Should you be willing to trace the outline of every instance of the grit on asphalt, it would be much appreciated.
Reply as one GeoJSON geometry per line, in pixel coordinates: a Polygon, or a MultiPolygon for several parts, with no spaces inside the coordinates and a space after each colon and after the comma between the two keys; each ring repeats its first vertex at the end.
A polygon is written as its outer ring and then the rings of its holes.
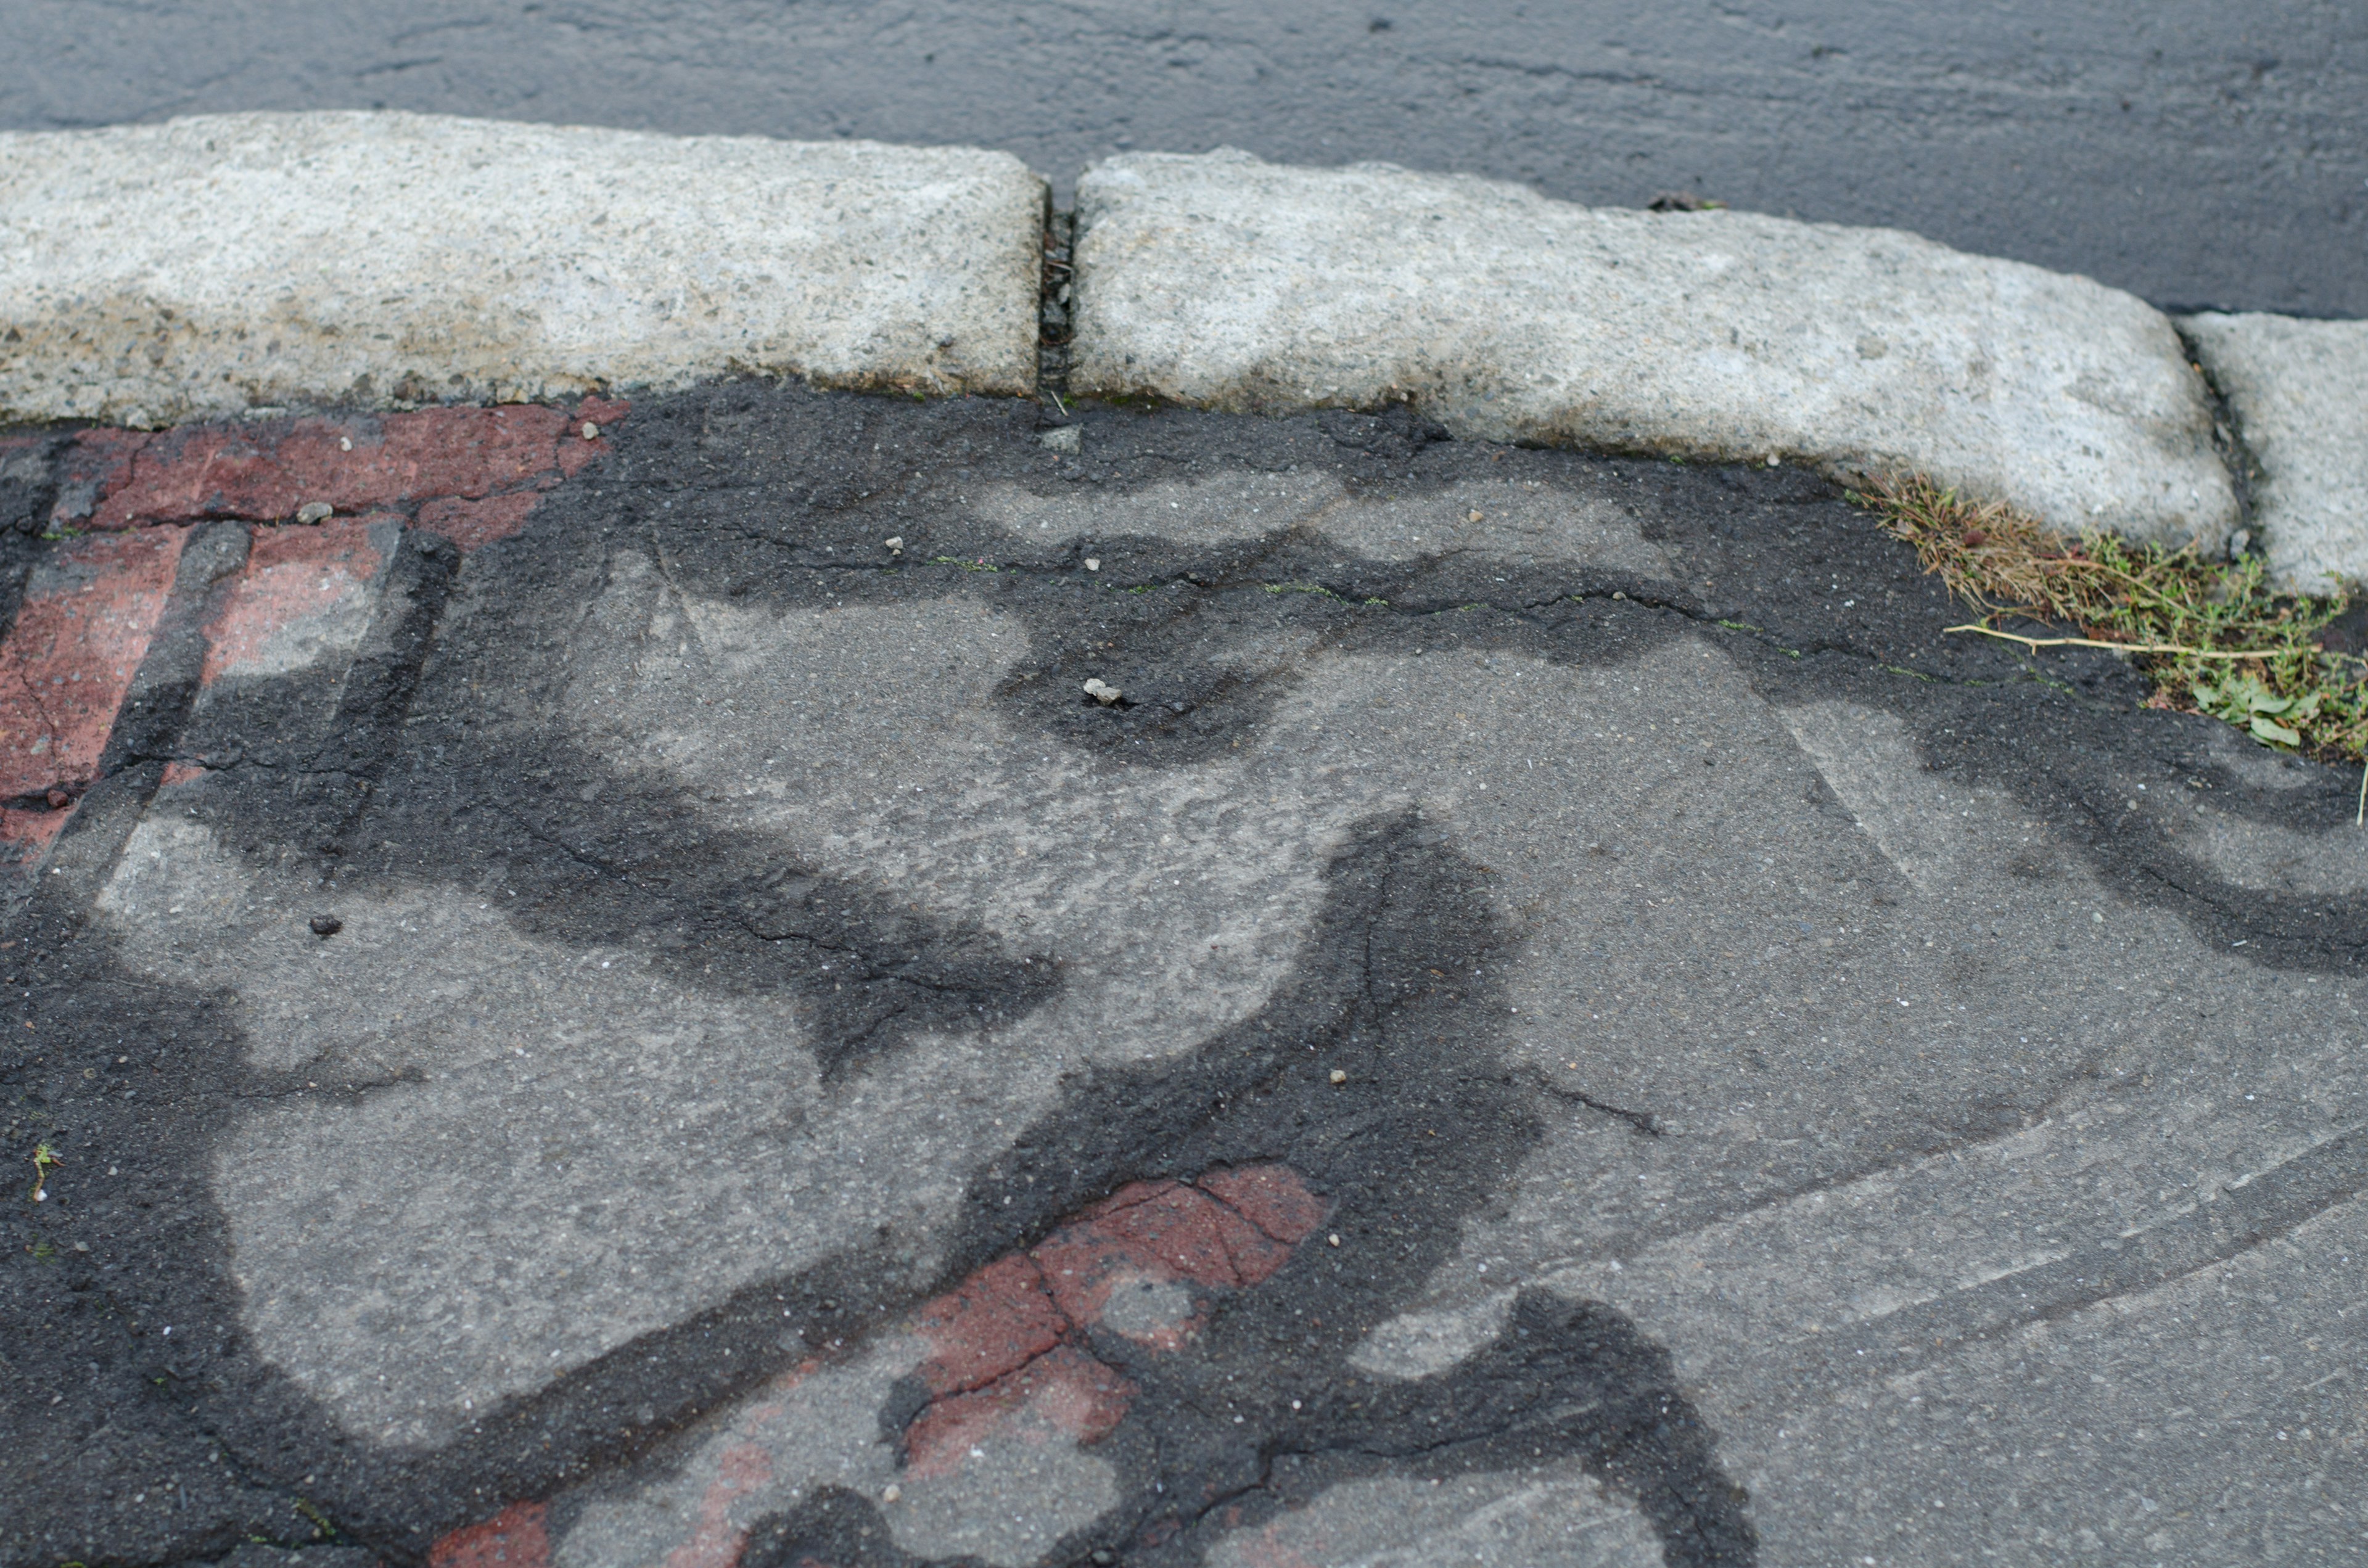
{"type": "Polygon", "coordinates": [[[1053,429],[1034,403],[868,398],[747,381],[523,419],[505,478],[380,488],[319,526],[247,524],[239,490],[377,460],[407,415],[189,429],[120,449],[92,432],[12,448],[20,510],[74,491],[119,532],[13,536],[6,720],[83,754],[97,782],[59,810],[21,755],[6,828],[23,856],[5,946],[10,1229],[1,1383],[8,1563],[262,1561],[267,1544],[440,1564],[1647,1562],[2360,1562],[2368,1551],[2359,1302],[2368,1295],[2368,1109],[2356,1066],[2368,859],[2351,778],[2282,758],[2208,720],[2149,711],[2127,665],[1952,637],[1944,594],[1829,483],[1787,467],[1713,468],[1453,441],[1405,415],[1266,419],[1098,406],[1053,429]],[[77,688],[112,658],[122,708],[77,688]]]}

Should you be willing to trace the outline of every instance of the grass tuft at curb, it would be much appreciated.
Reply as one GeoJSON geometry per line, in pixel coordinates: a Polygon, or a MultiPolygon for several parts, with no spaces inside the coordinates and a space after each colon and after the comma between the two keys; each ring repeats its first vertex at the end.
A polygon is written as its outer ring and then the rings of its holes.
{"type": "Polygon", "coordinates": [[[1888,531],[1916,548],[1921,564],[1979,614],[1976,620],[1947,630],[2009,640],[2033,651],[2062,646],[2110,647],[2134,658],[2154,686],[2148,707],[2207,714],[2240,727],[2262,744],[2327,761],[2368,762],[2368,659],[2324,647],[2326,629],[2350,608],[2347,596],[2319,598],[2278,592],[2267,584],[2260,559],[2209,560],[2197,546],[2134,545],[2109,534],[2089,534],[2073,542],[2006,504],[1973,504],[1921,476],[1894,481],[1862,481],[1850,496],[1880,517],[1888,531]],[[2068,624],[2079,636],[2055,633],[2068,624]]]}

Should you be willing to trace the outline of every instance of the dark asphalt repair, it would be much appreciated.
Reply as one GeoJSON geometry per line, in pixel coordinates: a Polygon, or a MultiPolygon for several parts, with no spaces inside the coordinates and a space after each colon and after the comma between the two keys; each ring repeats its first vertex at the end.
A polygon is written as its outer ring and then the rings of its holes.
{"type": "MultiPolygon", "coordinates": [[[[1454,1474],[1569,1457],[1637,1503],[1672,1564],[1755,1562],[1751,1506],[1658,1346],[1612,1307],[1524,1290],[1498,1336],[1447,1373],[1412,1384],[1360,1372],[1347,1358],[1453,1251],[1461,1226],[1500,1205],[1549,1108],[1656,1139],[1655,1108],[1536,1077],[1508,1056],[1497,966],[1519,937],[1491,903],[1490,878],[1414,811],[1365,817],[1326,869],[1324,906],[1285,983],[1249,1017],[1168,1061],[1067,1074],[1056,1106],[968,1180],[943,1267],[916,1290],[911,1240],[890,1229],[593,1358],[429,1449],[368,1441],[259,1353],[242,1326],[223,1217],[206,1195],[223,1121],[252,1102],[313,1093],[360,1104],[387,1085],[256,1068],[226,996],[240,984],[168,985],[123,960],[91,901],[168,765],[210,769],[190,811],[251,865],[299,869],[328,917],[376,883],[515,889],[511,918],[560,949],[636,948],[690,992],[799,997],[826,1082],[847,1088],[935,1032],[997,1029],[1060,994],[1060,957],[924,911],[751,839],[693,789],[664,789],[561,728],[560,649],[602,592],[614,551],[646,551],[676,593],[770,607],[978,600],[1025,623],[1037,656],[995,699],[1010,727],[1108,770],[1162,772],[1265,743],[1298,676],[1290,660],[1223,658],[1225,649],[1316,646],[1406,657],[1520,652],[1556,665],[1629,665],[1687,636],[1712,635],[1764,696],[1839,698],[1898,717],[1932,772],[2009,793],[2123,896],[2297,980],[2354,974],[2368,926],[2359,897],[2267,891],[2213,877],[2151,820],[2123,811],[2121,779],[2145,774],[2267,826],[2315,831],[2348,810],[2354,780],[2254,752],[2206,720],[2138,710],[2141,683],[2106,656],[2029,659],[1992,642],[1944,636],[1946,597],[1831,485],[1808,474],[1457,444],[1402,413],[1259,422],[1167,410],[1087,408],[1081,460],[1045,452],[1034,404],[897,402],[738,383],[637,404],[606,458],[547,498],[527,530],[468,558],[483,614],[452,613],[461,553],[432,534],[405,532],[374,621],[336,691],[302,676],[249,684],[193,719],[202,604],[247,551],[246,524],[203,524],[183,554],[176,599],[93,785],[9,930],[11,1143],[46,1136],[74,1174],[139,1153],[137,1186],[16,1206],[5,1358],[9,1563],[217,1562],[245,1542],[359,1544],[403,1563],[514,1502],[548,1500],[553,1531],[593,1482],[673,1466],[688,1423],[808,1358],[849,1355],[866,1333],[1126,1184],[1265,1159],[1289,1165],[1327,1199],[1343,1248],[1309,1244],[1267,1283],[1221,1302],[1191,1356],[1152,1357],[1104,1335],[1093,1351],[1140,1390],[1099,1449],[1118,1469],[1121,1501],[1051,1561],[1195,1563],[1214,1538],[1360,1474],[1454,1474]],[[1424,493],[1480,475],[1621,498],[1681,577],[1544,563],[1523,574],[1452,555],[1362,560],[1297,530],[1213,547],[1122,533],[1035,552],[960,500],[991,480],[1045,494],[1127,495],[1223,464],[1259,471],[1331,467],[1351,492],[1424,493]],[[123,1505],[168,1476],[176,1500],[162,1517],[123,1505]],[[1108,709],[1076,694],[1090,671],[1126,693],[1108,709]],[[2261,767],[2286,767],[2296,787],[2262,788],[2261,767]]],[[[1983,1063],[1911,1133],[1846,1126],[1748,1199],[1759,1204],[2031,1120],[2114,1063],[2078,1054],[1983,1063]]],[[[908,1564],[863,1497],[827,1488],[748,1533],[746,1563],[908,1564]]],[[[2287,1226],[2360,1190],[2361,1151],[2334,1149],[2287,1226]]],[[[1698,1203],[1622,1222],[1638,1244],[1702,1221],[1698,1203]]],[[[49,542],[9,535],[12,594],[49,542]]],[[[1578,1067],[1622,1049],[1577,1036],[1578,1067]]],[[[2014,874],[2044,882],[2064,869],[2040,858],[2014,874]]],[[[1706,786],[1730,759],[1701,748],[1706,786]]]]}
{"type": "Polygon", "coordinates": [[[2368,27],[2355,10],[2302,0],[2239,7],[2178,3],[1884,6],[1813,0],[1541,6],[1512,0],[1444,7],[1309,3],[1166,8],[1142,0],[1086,9],[932,2],[904,8],[586,0],[451,4],[17,0],[0,67],[0,129],[48,130],[248,109],[387,108],[700,133],[966,144],[1010,150],[1067,191],[1085,163],[1115,152],[1245,149],[1275,162],[1325,165],[1373,159],[1523,182],[1558,199],[1631,208],[1679,192],[1804,220],[1902,227],[1959,248],[2086,274],[2164,306],[2368,317],[2368,27]]]}

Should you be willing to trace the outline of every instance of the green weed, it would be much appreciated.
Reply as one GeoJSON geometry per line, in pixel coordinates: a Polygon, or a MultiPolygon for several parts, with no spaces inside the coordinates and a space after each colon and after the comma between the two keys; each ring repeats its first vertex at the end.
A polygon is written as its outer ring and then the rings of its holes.
{"type": "Polygon", "coordinates": [[[1978,619],[1949,631],[2002,638],[2027,647],[2092,646],[2119,650],[2134,660],[2154,687],[2147,707],[2207,714],[2237,725],[2262,744],[2328,761],[2368,760],[2368,661],[2322,647],[2323,630],[2349,607],[2344,595],[2323,598],[2278,592],[2268,583],[2260,559],[2214,560],[2192,544],[2174,551],[2092,533],[2072,542],[2004,504],[1974,505],[1926,479],[1865,483],[1851,498],[1879,516],[1889,531],[1914,547],[1923,566],[1978,613],[1978,619]],[[2066,625],[2078,630],[2077,638],[2050,634],[2066,625]]]}

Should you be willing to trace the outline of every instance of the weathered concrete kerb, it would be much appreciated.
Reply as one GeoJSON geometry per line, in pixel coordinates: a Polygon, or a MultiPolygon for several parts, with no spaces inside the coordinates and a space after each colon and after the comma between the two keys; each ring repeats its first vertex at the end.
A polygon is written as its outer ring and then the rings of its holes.
{"type": "Polygon", "coordinates": [[[795,373],[825,382],[939,392],[1032,390],[1042,182],[1007,154],[860,143],[785,143],[760,138],[684,138],[396,114],[219,115],[85,132],[0,136],[0,419],[94,418],[145,426],[271,405],[543,398],[625,384],[663,388],[728,371],[795,373]]]}
{"type": "MultiPolygon", "coordinates": [[[[1104,165],[1063,301],[988,222],[947,244],[963,278],[843,323],[842,389],[732,369],[722,346],[765,311],[795,337],[837,296],[749,294],[669,369],[586,369],[531,329],[506,342],[552,377],[535,402],[414,399],[305,348],[287,402],[156,428],[37,422],[0,433],[0,832],[7,845],[2,1134],[17,1174],[0,1268],[0,1563],[322,1568],[1333,1568],[1337,1565],[2347,1562],[2368,1553],[2358,1303],[2368,1291],[2368,1085],[2359,1074],[2368,868],[2351,777],[2277,756],[2211,720],[2149,710],[2126,664],[1952,637],[1947,596],[1832,483],[1890,408],[1921,408],[1890,453],[1970,462],[2035,406],[2056,495],[2170,507],[2114,466],[2185,449],[2275,539],[2293,442],[2222,328],[1918,245],[1720,215],[1597,218],[1372,170],[1309,176],[1311,189],[1529,215],[1503,255],[1595,233],[1583,267],[1702,270],[1696,312],[1666,310],[1667,362],[1604,350],[1637,397],[1621,446],[1742,453],[1733,464],[1452,438],[1442,420],[1544,397],[1534,354],[1498,379],[1259,380],[1266,415],[1137,400],[911,395],[959,352],[930,336],[981,298],[1077,322],[1073,385],[1224,402],[1234,341],[1176,327],[1254,299],[1219,160],[1104,165]],[[1771,333],[1801,441],[1770,460],[1700,324],[1790,269],[2075,302],[2117,326],[2089,343],[2065,319],[2009,373],[1918,401],[1915,378],[2003,324],[1900,307],[1882,357],[1849,349],[1850,398],[1810,395],[1825,337],[1771,333]]],[[[126,367],[147,410],[205,403],[177,349],[126,367]]],[[[1315,363],[1317,301],[1279,291],[1269,338],[1315,363]]],[[[947,155],[985,212],[1025,208],[1008,169],[947,155]]],[[[905,197],[824,179],[814,211],[891,216],[905,197]]],[[[44,346],[0,374],[81,394],[44,346]]],[[[1451,303],[1458,244],[1408,245],[1451,303]]],[[[741,150],[753,166],[814,168],[827,150],[741,150]]],[[[1408,329],[1395,367],[1444,364],[1408,329]]]]}

